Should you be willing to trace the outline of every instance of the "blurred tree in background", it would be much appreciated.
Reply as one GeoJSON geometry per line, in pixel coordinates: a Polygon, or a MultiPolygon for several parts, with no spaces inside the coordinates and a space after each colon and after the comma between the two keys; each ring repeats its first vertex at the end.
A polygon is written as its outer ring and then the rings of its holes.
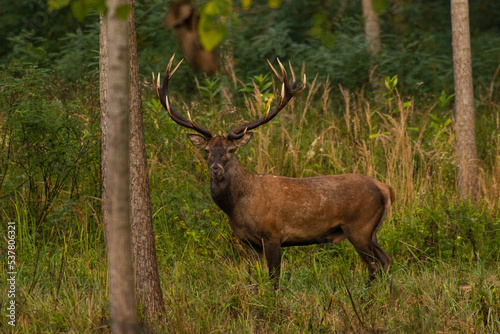
{"type": "MultiPolygon", "coordinates": [[[[358,90],[369,81],[370,62],[377,65],[377,71],[383,75],[397,75],[406,89],[416,89],[417,83],[424,82],[417,89],[427,92],[453,92],[450,7],[448,0],[428,2],[420,0],[373,1],[373,8],[379,17],[381,46],[380,54],[372,55],[368,53],[364,32],[361,2],[333,0],[327,1],[282,1],[277,8],[271,8],[268,0],[253,1],[233,2],[231,14],[224,21],[227,28],[225,38],[231,41],[234,52],[235,70],[238,77],[245,78],[267,72],[264,59],[279,57],[291,60],[298,65],[306,62],[308,74],[313,77],[317,74],[323,79],[329,76],[332,81],[352,90],[358,90]]],[[[83,73],[97,75],[98,17],[94,13],[79,21],[74,18],[69,7],[50,11],[45,0],[33,1],[22,0],[6,4],[2,9],[3,20],[0,24],[0,61],[5,64],[36,64],[40,67],[57,70],[59,74],[76,80],[83,73]]],[[[137,2],[137,23],[139,58],[142,76],[146,76],[164,66],[173,52],[180,53],[179,45],[172,30],[165,28],[163,22],[171,1],[146,0],[137,2]]],[[[500,3],[492,0],[478,0],[470,4],[471,39],[473,54],[473,74],[478,87],[488,87],[498,64],[500,37],[500,23],[494,13],[500,12],[500,3]]],[[[192,89],[191,80],[187,77],[181,84],[181,89],[192,89]]],[[[208,1],[193,1],[195,7],[202,8],[208,1]]]]}

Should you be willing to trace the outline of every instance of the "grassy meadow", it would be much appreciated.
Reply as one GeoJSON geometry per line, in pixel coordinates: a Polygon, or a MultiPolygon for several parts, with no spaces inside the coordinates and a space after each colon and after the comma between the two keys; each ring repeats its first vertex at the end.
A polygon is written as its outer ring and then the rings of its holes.
{"type": "MultiPolygon", "coordinates": [[[[367,286],[367,269],[348,241],[338,244],[287,248],[283,250],[282,273],[279,290],[275,292],[264,268],[248,262],[244,249],[233,236],[225,216],[211,200],[204,153],[196,150],[186,138],[186,131],[170,120],[153,94],[152,85],[147,82],[144,99],[144,117],[158,261],[166,310],[154,329],[159,333],[500,333],[500,216],[498,212],[500,188],[500,142],[499,105],[486,94],[477,109],[477,139],[481,166],[480,191],[483,198],[477,202],[461,200],[455,189],[453,99],[445,94],[408,96],[399,93],[394,77],[382,80],[381,91],[368,98],[362,93],[353,94],[340,87],[310,77],[307,89],[298,96],[270,123],[258,129],[251,143],[237,152],[242,162],[249,171],[297,177],[355,172],[370,175],[392,186],[396,192],[396,201],[378,234],[380,246],[395,259],[392,273],[367,286]]],[[[0,331],[10,333],[109,333],[106,254],[98,194],[72,197],[73,188],[98,180],[98,159],[77,185],[63,185],[51,204],[50,224],[40,229],[32,212],[28,188],[17,189],[2,209],[2,221],[16,222],[17,307],[15,328],[6,324],[4,314],[9,300],[5,291],[0,296],[2,315],[0,331]]],[[[172,102],[185,114],[188,107],[196,122],[222,135],[242,122],[255,119],[266,110],[269,99],[280,88],[261,84],[238,94],[237,108],[222,104],[212,82],[203,81],[199,87],[204,94],[192,101],[172,90],[172,102]]],[[[2,248],[2,291],[7,277],[6,254],[2,248]]],[[[82,114],[82,119],[98,134],[98,121],[82,114]]],[[[97,115],[98,98],[90,101],[97,115]]],[[[2,223],[2,236],[8,235],[2,223]]]]}

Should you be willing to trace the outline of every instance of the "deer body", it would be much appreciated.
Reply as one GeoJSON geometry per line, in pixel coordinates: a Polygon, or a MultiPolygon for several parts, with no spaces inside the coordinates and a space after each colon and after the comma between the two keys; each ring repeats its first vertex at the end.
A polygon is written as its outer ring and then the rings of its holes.
{"type": "Polygon", "coordinates": [[[265,256],[271,278],[280,279],[281,247],[306,245],[341,241],[347,238],[368,267],[370,280],[374,278],[376,272],[382,270],[387,272],[392,264],[392,260],[378,244],[376,234],[395,197],[393,188],[370,177],[357,174],[331,175],[306,178],[293,178],[264,174],[254,174],[246,171],[235,154],[237,149],[246,145],[252,137],[252,132],[247,131],[255,128],[271,120],[286,104],[295,95],[302,91],[304,86],[296,88],[295,77],[292,69],[293,82],[288,84],[286,72],[281,64],[282,76],[271,68],[283,85],[279,105],[259,120],[245,124],[233,130],[226,136],[214,136],[207,130],[195,124],[190,117],[186,119],[175,111],[168,98],[168,81],[177,68],[170,72],[173,56],[167,68],[166,78],[160,87],[158,77],[157,91],[161,101],[173,120],[181,125],[195,130],[201,134],[188,134],[189,139],[197,147],[206,151],[209,170],[211,195],[215,203],[226,213],[231,228],[236,236],[248,246],[259,261],[265,256]]]}
{"type": "MultiPolygon", "coordinates": [[[[259,245],[264,240],[273,240],[283,246],[297,246],[341,241],[354,232],[361,232],[364,228],[373,232],[391,204],[389,187],[379,187],[374,180],[362,175],[351,174],[335,176],[323,176],[311,178],[298,179],[266,175],[249,174],[247,192],[241,196],[233,198],[231,203],[216,203],[228,215],[230,226],[239,238],[254,245],[259,245]],[[366,221],[370,221],[372,226],[366,226],[366,221]],[[275,198],[278,192],[280,197],[275,198]]],[[[235,193],[230,189],[220,189],[229,193],[235,193]]],[[[213,198],[220,198],[222,194],[216,193],[213,198]]]]}
{"type": "MultiPolygon", "coordinates": [[[[207,151],[208,155],[211,194],[214,201],[228,216],[229,224],[235,235],[254,250],[260,261],[265,251],[270,274],[274,277],[279,277],[281,257],[280,247],[340,242],[346,238],[350,241],[368,266],[371,280],[381,264],[386,271],[392,263],[392,259],[379,247],[376,237],[376,233],[394,200],[394,191],[391,187],[365,175],[355,174],[333,175],[304,178],[292,178],[267,174],[254,174],[246,171],[235,154],[231,141],[224,137],[217,136],[207,140],[197,135],[188,135],[194,145],[207,151]]],[[[244,146],[250,138],[244,138],[245,142],[238,145],[244,146]]]]}

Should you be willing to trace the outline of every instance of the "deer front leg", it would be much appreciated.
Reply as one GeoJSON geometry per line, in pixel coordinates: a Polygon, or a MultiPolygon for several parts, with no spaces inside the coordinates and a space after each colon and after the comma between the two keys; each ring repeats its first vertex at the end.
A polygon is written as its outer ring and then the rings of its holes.
{"type": "Polygon", "coordinates": [[[273,282],[276,290],[279,286],[280,273],[281,259],[281,245],[279,242],[271,241],[264,241],[264,251],[268,267],[270,278],[273,282]]]}

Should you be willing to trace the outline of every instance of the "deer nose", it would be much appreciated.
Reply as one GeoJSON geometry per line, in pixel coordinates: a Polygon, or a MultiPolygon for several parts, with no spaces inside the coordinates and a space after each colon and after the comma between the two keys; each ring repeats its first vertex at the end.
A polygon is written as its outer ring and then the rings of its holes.
{"type": "Polygon", "coordinates": [[[216,175],[220,173],[222,169],[222,166],[219,164],[213,164],[210,168],[211,172],[216,175]]]}

